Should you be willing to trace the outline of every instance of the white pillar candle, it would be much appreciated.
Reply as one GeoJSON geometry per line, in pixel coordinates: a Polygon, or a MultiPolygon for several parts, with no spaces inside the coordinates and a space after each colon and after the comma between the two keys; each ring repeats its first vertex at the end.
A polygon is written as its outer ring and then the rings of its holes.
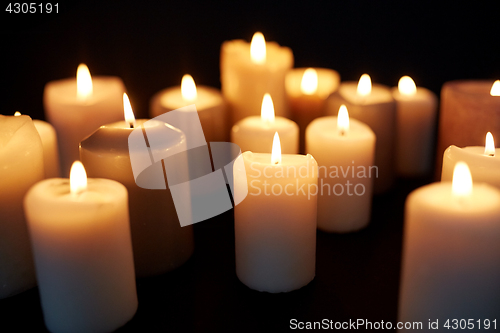
{"type": "MultiPolygon", "coordinates": [[[[89,177],[114,179],[126,186],[129,196],[130,221],[136,274],[141,277],[155,275],[170,271],[178,267],[188,260],[194,251],[194,245],[192,224],[181,228],[171,193],[168,187],[164,190],[154,190],[141,188],[136,184],[131,165],[128,139],[131,132],[136,128],[146,126],[149,133],[167,128],[173,135],[174,141],[163,143],[162,149],[167,150],[180,145],[185,145],[185,138],[182,132],[159,121],[142,119],[135,121],[128,99],[124,96],[126,110],[130,112],[130,119],[102,126],[86,139],[81,142],[80,149],[81,160],[87,171],[89,177]]],[[[184,205],[190,205],[188,200],[184,205]]]]}
{"type": "Polygon", "coordinates": [[[70,180],[58,178],[43,180],[31,188],[25,197],[25,208],[35,260],[36,271],[43,313],[46,326],[52,332],[107,332],[112,331],[123,325],[133,317],[138,305],[136,291],[134,268],[129,225],[126,188],[116,181],[105,179],[88,179],[88,186],[83,166],[77,162],[71,173],[70,180]]]}
{"type": "Polygon", "coordinates": [[[43,179],[43,156],[41,140],[30,118],[26,115],[17,117],[0,115],[0,252],[0,299],[14,295],[35,286],[36,282],[32,256],[22,203],[26,193],[33,184],[43,179]]]}
{"type": "Polygon", "coordinates": [[[346,106],[341,106],[338,117],[323,117],[313,120],[306,130],[306,152],[314,157],[318,164],[318,185],[319,189],[318,200],[318,228],[324,231],[341,233],[355,231],[366,227],[370,220],[371,211],[374,164],[375,147],[376,137],[372,130],[362,122],[349,118],[346,106]]]}
{"type": "Polygon", "coordinates": [[[298,124],[300,131],[300,153],[305,152],[305,130],[309,123],[313,120],[324,115],[325,101],[329,95],[338,89],[340,82],[340,75],[334,70],[323,68],[293,68],[286,74],[285,85],[288,103],[290,111],[290,117],[298,124]]]}
{"type": "Polygon", "coordinates": [[[485,147],[479,147],[475,146],[460,148],[453,145],[447,148],[444,153],[443,157],[441,181],[451,181],[453,173],[453,169],[455,164],[460,161],[466,162],[470,169],[473,178],[475,182],[484,182],[497,187],[500,188],[500,149],[495,149],[493,136],[488,131],[485,147]]]}
{"type": "Polygon", "coordinates": [[[293,55],[291,49],[281,46],[274,42],[266,42],[262,33],[256,32],[250,44],[242,40],[227,41],[222,44],[220,64],[222,93],[228,103],[230,111],[231,125],[248,116],[257,115],[264,94],[268,93],[273,97],[277,116],[288,116],[285,93],[285,76],[287,71],[293,67],[293,55]]]}
{"type": "MultiPolygon", "coordinates": [[[[235,193],[244,192],[248,189],[248,197],[235,207],[235,232],[236,272],[239,280],[252,289],[274,293],[291,291],[302,287],[309,283],[315,275],[316,227],[317,201],[317,163],[311,155],[282,155],[273,150],[273,154],[264,154],[245,152],[239,158],[243,159],[246,179],[235,178],[235,193]]],[[[239,174],[241,163],[235,163],[235,175],[239,174]]],[[[279,138],[274,145],[279,149],[279,138]]]]}
{"type": "Polygon", "coordinates": [[[417,87],[412,79],[408,76],[403,76],[400,80],[397,88],[393,88],[392,93],[396,103],[397,112],[396,151],[396,171],[399,175],[407,177],[419,176],[423,176],[430,173],[432,165],[435,143],[434,139],[436,123],[437,101],[437,97],[429,90],[421,87],[417,87]]]}
{"type": "Polygon", "coordinates": [[[479,319],[497,319],[500,312],[500,295],[499,291],[500,269],[500,190],[487,184],[472,184],[470,173],[465,163],[456,165],[453,183],[448,182],[434,183],[415,190],[408,197],[406,203],[403,254],[399,307],[399,322],[421,321],[426,329],[430,321],[434,322],[438,319],[439,329],[443,329],[447,320],[467,320],[472,318],[476,329],[479,319]]]}
{"type": "Polygon", "coordinates": [[[378,168],[378,176],[374,181],[374,193],[382,193],[388,190],[392,185],[395,179],[394,166],[394,157],[396,129],[396,108],[395,103],[389,88],[383,85],[377,84],[372,85],[370,77],[365,73],[358,82],[345,82],[341,84],[339,90],[331,95],[327,100],[326,115],[336,115],[341,105],[345,104],[349,111],[351,118],[357,119],[368,125],[376,135],[375,164],[378,168]]]}
{"type": "Polygon", "coordinates": [[[61,163],[61,171],[63,175],[67,175],[73,161],[78,159],[79,154],[78,147],[80,141],[102,125],[122,119],[123,110],[122,105],[122,95],[126,91],[121,79],[114,77],[98,77],[90,78],[90,74],[85,65],[80,65],[77,74],[77,79],[73,78],[49,82],[45,87],[44,94],[44,107],[47,120],[53,125],[57,133],[61,163]]]}
{"type": "Polygon", "coordinates": [[[155,94],[151,100],[150,107],[150,116],[153,118],[165,113],[191,104],[195,104],[205,137],[207,142],[224,142],[228,140],[227,112],[225,103],[219,90],[208,86],[196,86],[194,81],[191,75],[184,75],[181,82],[181,86],[168,88],[155,94]]]}
{"type": "Polygon", "coordinates": [[[278,131],[282,144],[282,153],[287,154],[297,154],[299,149],[299,128],[297,124],[291,120],[283,117],[276,117],[272,98],[269,94],[265,94],[262,100],[261,111],[261,115],[247,117],[241,120],[234,125],[231,132],[231,141],[239,146],[242,152],[247,151],[262,153],[271,153],[274,133],[278,131]]]}

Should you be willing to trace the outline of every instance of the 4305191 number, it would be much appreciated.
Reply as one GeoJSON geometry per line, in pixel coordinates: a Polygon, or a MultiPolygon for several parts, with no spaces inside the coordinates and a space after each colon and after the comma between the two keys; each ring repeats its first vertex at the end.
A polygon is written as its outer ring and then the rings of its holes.
{"type": "Polygon", "coordinates": [[[5,10],[7,12],[16,14],[21,13],[25,14],[32,13],[30,14],[41,13],[48,13],[46,14],[54,13],[58,13],[59,8],[58,7],[58,3],[53,4],[51,3],[9,3],[5,10]]]}

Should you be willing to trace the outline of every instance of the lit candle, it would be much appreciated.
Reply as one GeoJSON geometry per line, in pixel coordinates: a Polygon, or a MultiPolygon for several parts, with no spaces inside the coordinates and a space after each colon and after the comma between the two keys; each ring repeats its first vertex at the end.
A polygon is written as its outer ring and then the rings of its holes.
{"type": "Polygon", "coordinates": [[[281,155],[278,135],[276,134],[273,145],[273,152],[269,154],[246,152],[238,157],[243,163],[235,163],[235,175],[246,171],[246,179],[235,178],[235,197],[240,192],[244,193],[248,190],[248,197],[235,207],[235,231],[236,273],[241,282],[255,290],[275,293],[295,290],[309,283],[315,275],[316,227],[317,201],[317,163],[311,155],[281,155]],[[244,162],[244,169],[240,169],[244,162]]]}
{"type": "Polygon", "coordinates": [[[454,319],[474,318],[474,328],[478,327],[477,319],[497,319],[500,312],[500,297],[499,291],[500,270],[500,190],[487,184],[473,184],[469,170],[465,163],[458,163],[455,167],[453,182],[432,183],[411,192],[406,201],[402,271],[399,305],[399,321],[404,322],[421,321],[426,329],[429,323],[438,320],[440,330],[448,319],[450,325],[454,319]]]}
{"type": "Polygon", "coordinates": [[[314,157],[318,163],[319,188],[318,205],[318,229],[329,232],[349,232],[358,230],[363,228],[369,223],[371,210],[375,147],[376,136],[369,127],[361,122],[354,119],[350,119],[346,108],[343,104],[339,110],[338,117],[323,117],[313,120],[306,130],[306,152],[314,157]]]}
{"type": "Polygon", "coordinates": [[[28,234],[22,204],[25,194],[32,185],[43,179],[43,152],[40,138],[29,116],[6,116],[0,115],[0,214],[1,218],[0,229],[0,299],[14,295],[35,286],[36,282],[28,234]]]}
{"type": "Polygon", "coordinates": [[[436,169],[437,175],[441,168],[442,157],[445,150],[451,145],[455,145],[459,147],[474,146],[479,146],[484,144],[484,133],[491,132],[495,138],[500,138],[500,81],[461,80],[459,81],[449,81],[444,84],[441,91],[441,100],[439,120],[437,153],[436,157],[437,165],[436,169]]]}
{"type": "Polygon", "coordinates": [[[78,146],[81,140],[100,126],[118,120],[122,119],[122,95],[126,91],[121,79],[114,77],[91,77],[87,66],[81,64],[77,71],[77,79],[73,78],[49,82],[45,87],[44,94],[44,106],[47,120],[54,126],[57,133],[59,148],[59,156],[61,160],[61,174],[69,174],[69,170],[73,161],[79,158],[78,146]]]}
{"type": "Polygon", "coordinates": [[[296,123],[284,117],[276,117],[273,100],[269,94],[265,94],[262,100],[261,111],[261,115],[247,117],[236,123],[233,127],[231,133],[231,141],[239,146],[242,152],[247,151],[262,153],[270,153],[272,149],[273,135],[278,132],[282,142],[282,150],[284,154],[297,154],[299,142],[299,129],[296,123]]]}
{"type": "Polygon", "coordinates": [[[431,169],[435,144],[434,140],[436,120],[437,104],[437,97],[429,90],[421,87],[417,87],[412,79],[408,76],[403,76],[399,81],[398,88],[393,88],[392,93],[395,100],[397,109],[396,170],[399,175],[404,176],[423,176],[429,173],[431,169]]]}
{"type": "Polygon", "coordinates": [[[348,108],[351,118],[359,120],[366,124],[372,129],[376,136],[375,163],[378,169],[378,174],[374,181],[374,193],[381,193],[387,191],[392,185],[395,179],[394,168],[395,159],[394,155],[396,128],[396,106],[390,90],[388,87],[378,84],[372,84],[370,76],[364,73],[358,82],[345,82],[341,84],[338,90],[327,98],[326,115],[336,115],[341,105],[344,104],[348,108]]]}
{"type": "MultiPolygon", "coordinates": [[[[181,228],[170,190],[167,185],[165,190],[144,189],[137,185],[132,170],[128,139],[134,128],[141,128],[149,133],[167,130],[171,135],[171,141],[162,143],[162,150],[170,150],[177,146],[185,145],[185,138],[182,132],[162,122],[143,119],[135,120],[127,95],[124,93],[124,104],[125,120],[102,126],[80,144],[80,155],[89,177],[113,179],[125,185],[128,191],[129,197],[130,223],[136,273],[140,277],[160,274],[174,269],[181,265],[189,259],[194,250],[193,230],[191,225],[181,228]]],[[[189,205],[190,201],[186,201],[184,205],[189,205]]]]}
{"type": "Polygon", "coordinates": [[[25,208],[34,256],[41,302],[46,326],[52,332],[69,332],[112,331],[123,325],[134,316],[138,304],[137,299],[127,203],[127,192],[125,187],[116,181],[105,179],[87,179],[83,165],[76,161],[71,169],[70,180],[58,178],[43,180],[32,187],[27,194],[25,200],[25,208]]]}
{"type": "Polygon", "coordinates": [[[340,75],[334,70],[323,68],[296,68],[289,71],[286,76],[285,83],[286,90],[291,117],[298,125],[300,129],[300,152],[305,152],[305,130],[308,124],[316,118],[323,116],[324,112],[326,98],[332,93],[338,89],[340,82],[340,75]]]}
{"type": "Polygon", "coordinates": [[[226,106],[221,94],[219,90],[208,86],[196,86],[194,80],[191,75],[185,74],[181,81],[181,86],[173,87],[165,89],[159,92],[151,99],[150,108],[150,116],[153,118],[165,113],[191,104],[195,104],[204,134],[207,142],[214,142],[227,141],[228,137],[226,106]]]}
{"type": "Polygon", "coordinates": [[[463,161],[467,163],[470,169],[473,178],[475,182],[484,182],[497,187],[500,188],[500,149],[495,149],[494,140],[492,135],[489,131],[486,136],[486,141],[484,147],[475,146],[460,148],[453,145],[446,149],[443,156],[443,165],[441,179],[443,181],[451,181],[452,178],[454,165],[459,161],[463,161]]]}
{"type": "Polygon", "coordinates": [[[281,116],[287,116],[287,109],[285,93],[285,76],[287,71],[293,67],[293,55],[291,50],[274,42],[266,42],[262,33],[258,32],[254,34],[250,44],[242,40],[227,41],[222,44],[221,51],[221,60],[220,64],[222,92],[229,106],[230,111],[231,125],[248,116],[257,115],[264,94],[269,93],[274,99],[276,115],[281,116]]]}

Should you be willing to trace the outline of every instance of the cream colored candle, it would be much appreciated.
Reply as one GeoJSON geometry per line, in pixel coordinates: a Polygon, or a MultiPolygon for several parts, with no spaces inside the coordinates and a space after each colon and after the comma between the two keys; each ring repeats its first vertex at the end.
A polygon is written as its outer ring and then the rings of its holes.
{"type": "MultiPolygon", "coordinates": [[[[235,232],[236,272],[239,280],[252,289],[274,293],[285,292],[301,288],[310,282],[315,275],[316,227],[317,201],[317,163],[311,155],[282,155],[274,149],[272,154],[264,154],[245,152],[239,158],[243,160],[246,179],[235,178],[235,192],[244,192],[248,189],[248,197],[235,207],[235,232]]],[[[235,163],[235,175],[239,175],[242,163],[235,163]]],[[[279,140],[273,145],[279,149],[279,140]]]]}
{"type": "MultiPolygon", "coordinates": [[[[136,273],[140,277],[160,274],[177,268],[189,259],[194,250],[193,230],[191,225],[183,227],[180,226],[172,196],[168,187],[164,190],[154,190],[141,188],[135,182],[131,164],[128,139],[130,134],[135,128],[147,126],[148,131],[154,131],[159,132],[166,127],[177,138],[171,142],[164,142],[162,147],[165,151],[179,145],[185,145],[185,138],[182,132],[159,121],[142,119],[135,121],[127,97],[125,101],[127,110],[131,113],[130,119],[102,126],[82,142],[80,148],[81,159],[90,177],[106,178],[115,180],[126,186],[129,196],[130,221],[136,273]]],[[[186,201],[184,205],[190,205],[190,201],[186,201]]]]}
{"type": "Polygon", "coordinates": [[[371,84],[371,79],[367,74],[363,74],[358,83],[354,82],[345,82],[341,84],[339,90],[331,95],[327,100],[326,115],[336,115],[341,105],[345,104],[349,111],[351,118],[359,120],[366,124],[372,129],[376,136],[375,163],[378,169],[378,175],[374,181],[374,193],[382,193],[390,189],[394,181],[395,177],[394,167],[395,161],[396,113],[396,106],[390,90],[388,87],[378,84],[371,84]]]}
{"type": "Polygon", "coordinates": [[[371,211],[374,164],[375,147],[376,137],[372,130],[366,125],[354,119],[349,119],[348,112],[345,106],[341,106],[338,117],[321,117],[314,120],[306,129],[306,152],[314,157],[318,164],[318,185],[319,189],[318,204],[318,228],[324,231],[342,233],[356,231],[367,226],[370,220],[371,211]]]}
{"type": "Polygon", "coordinates": [[[417,87],[412,79],[408,76],[403,76],[400,80],[397,88],[393,88],[392,93],[396,102],[397,112],[396,151],[396,170],[399,175],[407,177],[422,176],[429,174],[432,167],[433,155],[435,144],[434,138],[437,116],[437,97],[429,90],[421,87],[417,87]]]}
{"type": "Polygon", "coordinates": [[[29,188],[44,177],[43,168],[43,153],[41,140],[30,118],[26,115],[16,117],[0,115],[0,252],[0,299],[14,295],[35,286],[36,282],[32,256],[22,203],[25,195],[29,188]]]}
{"type": "Polygon", "coordinates": [[[153,118],[165,113],[191,104],[195,104],[204,134],[206,142],[224,142],[228,140],[227,112],[225,103],[219,90],[208,86],[196,86],[194,81],[191,75],[184,75],[181,82],[181,86],[168,88],[159,92],[152,97],[150,105],[150,116],[153,118]]]}
{"type": "Polygon", "coordinates": [[[282,144],[282,153],[287,154],[297,154],[299,149],[299,128],[295,122],[283,117],[276,117],[272,98],[269,94],[265,94],[262,100],[261,111],[261,115],[248,117],[236,123],[233,127],[231,133],[231,141],[239,146],[242,152],[247,151],[262,153],[270,153],[272,149],[273,135],[278,131],[282,144]]]}
{"type": "Polygon", "coordinates": [[[452,145],[445,150],[443,157],[443,165],[441,177],[441,181],[451,181],[452,178],[454,165],[459,161],[463,161],[467,163],[470,169],[473,178],[475,182],[484,182],[494,186],[500,189],[500,149],[495,149],[494,140],[490,132],[488,132],[486,139],[485,147],[470,147],[460,148],[452,145]]]}
{"type": "Polygon", "coordinates": [[[287,71],[293,67],[293,55],[291,49],[281,46],[274,42],[266,42],[262,34],[258,32],[253,35],[251,44],[241,40],[226,41],[222,44],[220,64],[222,93],[228,104],[230,111],[230,124],[234,124],[238,121],[248,116],[257,115],[264,94],[269,93],[274,99],[276,115],[281,116],[288,116],[285,92],[285,76],[287,71]]]}
{"type": "Polygon", "coordinates": [[[79,66],[76,79],[67,79],[49,82],[45,87],[44,94],[44,105],[46,117],[56,130],[59,147],[59,156],[61,160],[61,171],[63,175],[69,174],[69,170],[72,163],[79,158],[78,146],[81,140],[90,134],[100,126],[115,121],[122,119],[123,110],[122,105],[122,95],[126,91],[121,79],[114,77],[97,77],[91,78],[87,67],[83,64],[79,66]]]}
{"type": "Polygon", "coordinates": [[[338,89],[340,82],[340,75],[334,70],[323,68],[293,68],[287,74],[285,80],[285,85],[290,113],[290,117],[298,124],[300,131],[300,151],[302,154],[305,150],[305,130],[309,123],[313,120],[324,115],[325,103],[327,97],[338,89]]]}
{"type": "Polygon", "coordinates": [[[126,188],[116,181],[105,179],[88,179],[88,185],[84,168],[80,162],[75,162],[70,175],[70,180],[58,178],[43,180],[31,188],[25,198],[25,207],[34,255],[41,302],[46,326],[52,332],[110,332],[123,325],[132,318],[136,311],[138,303],[137,299],[128,214],[126,188]]]}
{"type": "Polygon", "coordinates": [[[492,320],[497,319],[500,312],[500,295],[499,291],[500,269],[500,190],[487,184],[473,184],[466,163],[456,165],[452,182],[434,183],[415,190],[408,197],[406,203],[402,268],[399,304],[399,322],[421,321],[426,329],[429,322],[438,321],[440,330],[444,330],[445,321],[456,319],[473,320],[474,328],[478,331],[477,320],[488,319],[492,320]]]}

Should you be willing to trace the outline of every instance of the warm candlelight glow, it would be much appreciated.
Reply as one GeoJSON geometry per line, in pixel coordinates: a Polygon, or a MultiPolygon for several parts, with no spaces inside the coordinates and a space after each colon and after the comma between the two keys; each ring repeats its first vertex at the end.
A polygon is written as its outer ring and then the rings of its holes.
{"type": "Polygon", "coordinates": [[[318,84],[318,78],[316,70],[312,68],[307,68],[309,69],[306,69],[303,75],[300,88],[302,93],[306,95],[310,95],[314,94],[317,90],[318,84]]]}
{"type": "Polygon", "coordinates": [[[192,76],[188,74],[187,74],[182,77],[181,86],[181,90],[182,98],[187,101],[192,102],[194,102],[197,98],[197,90],[196,85],[192,76]]]}
{"type": "Polygon", "coordinates": [[[266,93],[263,98],[262,102],[261,111],[261,119],[266,122],[273,123],[275,120],[275,114],[274,105],[271,97],[270,94],[266,93]]]}
{"type": "Polygon", "coordinates": [[[275,134],[273,140],[272,150],[271,157],[271,164],[280,164],[281,162],[281,146],[279,137],[278,132],[275,132],[275,134]]]}
{"type": "Polygon", "coordinates": [[[492,132],[488,132],[486,136],[485,148],[485,152],[484,154],[488,156],[495,156],[495,150],[494,139],[491,133],[492,132]]]}
{"type": "Polygon", "coordinates": [[[490,91],[490,95],[493,96],[500,96],[500,80],[496,80],[493,84],[491,89],[490,91]]]}
{"type": "Polygon", "coordinates": [[[256,32],[253,36],[250,47],[250,54],[252,62],[256,63],[257,64],[264,64],[266,61],[266,43],[263,34],[260,32],[256,32]]]}
{"type": "Polygon", "coordinates": [[[452,181],[452,192],[455,196],[460,197],[466,197],[471,195],[473,186],[471,174],[468,165],[464,162],[457,162],[454,169],[452,181]]]}
{"type": "Polygon", "coordinates": [[[21,116],[21,113],[18,111],[17,110],[14,114],[14,116],[21,116]]]}
{"type": "Polygon", "coordinates": [[[340,109],[339,110],[337,120],[337,124],[338,130],[341,135],[344,135],[348,133],[349,129],[349,118],[348,111],[345,105],[341,105],[340,109]]]}
{"type": "Polygon", "coordinates": [[[371,79],[369,75],[367,74],[363,74],[360,78],[358,83],[357,90],[358,95],[365,96],[369,95],[371,93],[372,87],[371,79]]]}
{"type": "Polygon", "coordinates": [[[72,165],[70,173],[70,190],[71,194],[75,195],[79,194],[87,189],[87,177],[85,169],[83,165],[80,161],[75,161],[72,165]]]}
{"type": "Polygon", "coordinates": [[[416,92],[416,87],[415,83],[411,77],[407,76],[402,76],[404,77],[401,77],[398,83],[398,89],[401,94],[410,96],[415,94],[416,92]]]}
{"type": "Polygon", "coordinates": [[[136,124],[135,116],[134,115],[128,95],[124,92],[123,97],[124,117],[126,122],[130,125],[130,128],[134,128],[136,124]]]}
{"type": "Polygon", "coordinates": [[[81,100],[85,100],[92,95],[93,89],[92,79],[88,68],[85,64],[81,64],[78,66],[77,73],[77,98],[81,100]]]}

